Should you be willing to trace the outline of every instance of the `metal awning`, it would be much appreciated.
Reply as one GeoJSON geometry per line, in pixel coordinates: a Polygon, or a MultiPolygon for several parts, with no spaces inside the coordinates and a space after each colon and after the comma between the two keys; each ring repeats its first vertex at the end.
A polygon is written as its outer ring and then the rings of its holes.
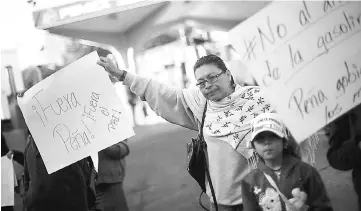
{"type": "Polygon", "coordinates": [[[139,1],[127,4],[125,0],[115,0],[103,1],[97,0],[95,1],[80,1],[75,3],[38,11],[34,11],[34,20],[37,28],[47,30],[51,33],[71,37],[112,45],[119,49],[131,46],[136,49],[140,49],[146,41],[172,28],[186,25],[206,29],[217,29],[227,31],[239,23],[251,16],[269,3],[268,1],[164,1],[139,1]]]}

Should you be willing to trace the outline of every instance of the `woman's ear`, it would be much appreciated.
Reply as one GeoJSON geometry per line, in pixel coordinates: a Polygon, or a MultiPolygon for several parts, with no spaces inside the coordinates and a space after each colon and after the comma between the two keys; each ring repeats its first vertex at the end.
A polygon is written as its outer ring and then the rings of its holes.
{"type": "Polygon", "coordinates": [[[227,68],[226,73],[229,79],[231,79],[232,78],[232,74],[231,73],[227,68]]]}
{"type": "Polygon", "coordinates": [[[233,75],[231,73],[227,68],[226,72],[231,86],[234,87],[236,86],[233,75]]]}

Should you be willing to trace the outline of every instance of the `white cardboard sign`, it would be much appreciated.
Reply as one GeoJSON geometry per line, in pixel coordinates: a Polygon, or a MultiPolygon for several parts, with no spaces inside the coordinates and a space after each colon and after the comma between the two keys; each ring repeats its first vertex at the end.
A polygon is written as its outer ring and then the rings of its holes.
{"type": "Polygon", "coordinates": [[[1,206],[14,206],[14,185],[15,187],[14,178],[15,176],[13,164],[12,160],[8,159],[8,157],[7,156],[3,156],[2,158],[1,156],[1,206]]]}
{"type": "Polygon", "coordinates": [[[120,99],[105,70],[96,63],[99,58],[96,51],[85,56],[55,73],[49,77],[37,84],[26,92],[23,97],[18,98],[19,105],[41,155],[49,174],[54,172],[84,158],[134,135],[132,127],[125,113],[120,99]]]}
{"type": "Polygon", "coordinates": [[[257,83],[265,89],[268,99],[281,115],[294,137],[300,142],[361,102],[361,18],[361,2],[329,1],[297,1],[281,2],[276,1],[230,31],[229,36],[232,44],[256,79],[257,83]]]}

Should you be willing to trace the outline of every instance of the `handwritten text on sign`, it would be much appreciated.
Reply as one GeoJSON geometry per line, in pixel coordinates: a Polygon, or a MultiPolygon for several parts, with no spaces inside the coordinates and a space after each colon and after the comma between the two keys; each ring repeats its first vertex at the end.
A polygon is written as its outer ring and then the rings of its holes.
{"type": "Polygon", "coordinates": [[[90,155],[132,136],[134,132],[129,123],[128,119],[122,111],[122,104],[107,74],[101,67],[96,64],[98,58],[97,54],[94,52],[69,65],[28,90],[22,98],[18,98],[20,107],[24,115],[27,124],[32,134],[49,173],[56,171],[90,155]]]}
{"type": "Polygon", "coordinates": [[[339,116],[360,103],[360,98],[353,99],[353,95],[358,92],[361,74],[359,61],[361,45],[361,2],[325,1],[301,1],[297,2],[274,2],[251,18],[230,31],[230,39],[235,48],[240,54],[257,81],[263,87],[267,87],[266,91],[270,101],[277,110],[283,117],[287,125],[297,140],[301,141],[339,116]]]}

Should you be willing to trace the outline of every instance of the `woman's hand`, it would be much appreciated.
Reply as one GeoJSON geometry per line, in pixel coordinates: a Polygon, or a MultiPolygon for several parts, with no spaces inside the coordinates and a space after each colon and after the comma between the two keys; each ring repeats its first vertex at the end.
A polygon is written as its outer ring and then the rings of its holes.
{"type": "Polygon", "coordinates": [[[123,75],[124,71],[117,68],[115,64],[111,61],[111,59],[104,57],[100,57],[100,60],[96,63],[101,66],[112,76],[117,78],[118,79],[123,75]]]}

